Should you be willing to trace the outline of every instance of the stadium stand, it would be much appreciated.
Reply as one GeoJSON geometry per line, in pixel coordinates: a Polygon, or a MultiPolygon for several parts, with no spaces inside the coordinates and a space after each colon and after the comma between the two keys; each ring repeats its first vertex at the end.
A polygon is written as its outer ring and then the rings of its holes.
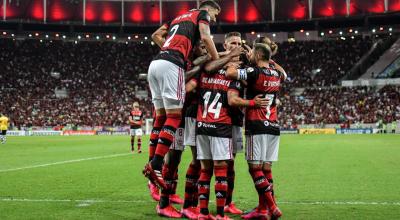
{"type": "MultiPolygon", "coordinates": [[[[135,91],[148,89],[146,80],[139,80],[138,74],[145,72],[153,56],[158,52],[158,48],[149,44],[132,43],[128,44],[111,42],[79,42],[53,41],[41,42],[37,40],[22,40],[0,39],[0,66],[0,86],[2,95],[1,106],[9,106],[4,113],[10,116],[13,126],[60,126],[68,124],[79,126],[88,126],[105,125],[114,126],[125,125],[130,107],[129,103],[138,100],[146,111],[146,117],[151,117],[151,102],[149,97],[139,99],[135,97],[135,91]],[[67,97],[56,97],[55,89],[66,90],[67,97]]],[[[372,38],[357,38],[353,40],[333,40],[286,43],[279,44],[279,53],[274,59],[284,67],[291,78],[290,82],[284,86],[286,95],[282,96],[281,116],[283,125],[290,127],[302,124],[317,123],[343,123],[347,121],[373,123],[380,117],[386,121],[390,121],[395,118],[400,119],[399,87],[387,86],[381,89],[364,87],[348,88],[325,88],[337,84],[340,79],[369,49],[372,44],[372,38]],[[291,95],[294,87],[306,87],[303,93],[298,95],[291,95]]]]}

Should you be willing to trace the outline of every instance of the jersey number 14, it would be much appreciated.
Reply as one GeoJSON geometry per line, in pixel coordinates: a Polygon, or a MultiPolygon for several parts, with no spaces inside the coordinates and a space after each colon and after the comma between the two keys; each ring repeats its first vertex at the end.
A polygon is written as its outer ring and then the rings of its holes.
{"type": "Polygon", "coordinates": [[[208,112],[209,113],[213,113],[214,115],[214,119],[218,119],[219,118],[222,105],[222,103],[220,102],[218,102],[221,96],[220,92],[216,94],[213,100],[209,106],[208,105],[210,100],[211,94],[211,92],[209,91],[205,93],[203,97],[204,101],[204,108],[202,118],[206,118],[208,112]]]}

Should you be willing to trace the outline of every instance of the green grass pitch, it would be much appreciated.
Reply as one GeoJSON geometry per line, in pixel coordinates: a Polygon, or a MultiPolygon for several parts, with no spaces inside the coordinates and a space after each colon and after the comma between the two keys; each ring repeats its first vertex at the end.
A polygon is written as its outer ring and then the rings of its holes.
{"type": "MultiPolygon", "coordinates": [[[[60,137],[8,137],[8,143],[0,146],[0,219],[143,219],[160,219],[155,212],[156,203],[150,198],[146,184],[146,180],[140,172],[148,158],[146,146],[143,154],[130,153],[129,136],[90,136],[60,137]]],[[[284,135],[281,137],[280,160],[273,167],[273,171],[278,202],[284,214],[283,219],[400,219],[400,135],[284,135]]],[[[246,210],[255,207],[257,200],[257,195],[247,169],[243,152],[236,159],[236,181],[234,199],[239,208],[246,210]]],[[[179,172],[178,193],[183,197],[185,173],[190,159],[190,150],[185,150],[179,172]]],[[[211,194],[210,210],[215,213],[215,198],[213,188],[211,194]]],[[[144,147],[148,142],[148,137],[144,137],[144,147]]]]}

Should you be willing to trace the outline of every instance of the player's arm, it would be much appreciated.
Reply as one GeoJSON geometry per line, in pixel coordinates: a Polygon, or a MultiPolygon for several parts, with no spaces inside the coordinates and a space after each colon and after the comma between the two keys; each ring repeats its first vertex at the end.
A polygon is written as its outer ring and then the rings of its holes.
{"type": "Polygon", "coordinates": [[[209,24],[204,23],[206,22],[202,22],[200,23],[199,24],[199,30],[201,39],[205,45],[207,50],[210,55],[212,60],[217,60],[219,57],[216,47],[211,37],[209,24]]]}
{"type": "Polygon", "coordinates": [[[129,116],[129,121],[131,124],[136,122],[135,119],[134,121],[132,116],[129,116]]]}
{"type": "Polygon", "coordinates": [[[281,77],[282,81],[285,81],[287,79],[287,75],[285,71],[280,65],[275,62],[274,61],[274,65],[277,70],[282,74],[281,77]]]}
{"type": "Polygon", "coordinates": [[[237,47],[228,54],[225,56],[216,60],[213,60],[207,63],[204,68],[205,72],[210,73],[214,73],[219,70],[221,69],[227,64],[234,58],[240,56],[240,55],[243,51],[243,48],[239,47],[237,47]]]}
{"type": "Polygon", "coordinates": [[[187,94],[188,93],[194,91],[196,88],[198,83],[196,79],[193,78],[191,79],[185,84],[185,89],[187,94]]]}
{"type": "Polygon", "coordinates": [[[250,100],[244,99],[239,96],[239,92],[236,90],[231,89],[229,90],[228,91],[228,103],[230,106],[239,107],[265,107],[265,109],[268,105],[268,101],[266,98],[262,98],[262,95],[257,95],[254,99],[250,100]]]}
{"type": "Polygon", "coordinates": [[[185,76],[186,82],[187,82],[197,74],[199,74],[203,68],[204,64],[211,58],[207,55],[205,55],[197,58],[193,61],[193,65],[195,65],[191,70],[187,71],[186,70],[185,76]]]}
{"type": "Polygon", "coordinates": [[[151,35],[153,41],[161,48],[164,43],[166,39],[165,39],[168,33],[168,24],[164,24],[153,33],[152,36],[151,35]]]}

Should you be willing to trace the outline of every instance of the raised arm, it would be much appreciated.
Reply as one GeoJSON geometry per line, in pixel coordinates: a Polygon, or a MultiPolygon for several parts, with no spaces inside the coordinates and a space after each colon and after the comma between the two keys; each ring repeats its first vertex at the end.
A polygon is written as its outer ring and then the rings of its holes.
{"type": "Polygon", "coordinates": [[[204,68],[205,72],[209,73],[213,73],[221,69],[227,64],[235,57],[240,56],[240,55],[243,51],[243,48],[239,47],[237,47],[225,56],[219,59],[211,61],[206,64],[204,68]]]}
{"type": "Polygon", "coordinates": [[[211,37],[209,24],[201,23],[199,25],[199,30],[201,39],[204,43],[208,52],[210,55],[212,60],[215,60],[219,58],[219,56],[217,50],[213,41],[211,37]]]}
{"type": "Polygon", "coordinates": [[[153,41],[161,48],[163,45],[166,39],[165,39],[168,33],[168,25],[166,24],[164,24],[153,33],[152,36],[151,35],[153,41]]]}

